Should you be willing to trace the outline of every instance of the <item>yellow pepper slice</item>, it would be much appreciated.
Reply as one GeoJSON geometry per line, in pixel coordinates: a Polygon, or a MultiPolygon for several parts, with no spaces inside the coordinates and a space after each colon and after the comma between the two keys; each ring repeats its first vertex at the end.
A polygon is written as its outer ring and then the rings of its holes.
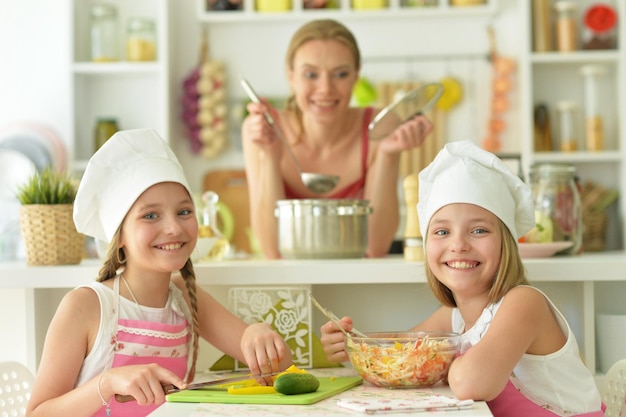
{"type": "Polygon", "coordinates": [[[234,386],[228,387],[228,394],[242,395],[263,394],[273,394],[277,393],[273,386],[265,386],[259,385],[257,386],[251,386],[238,388],[234,386]]]}

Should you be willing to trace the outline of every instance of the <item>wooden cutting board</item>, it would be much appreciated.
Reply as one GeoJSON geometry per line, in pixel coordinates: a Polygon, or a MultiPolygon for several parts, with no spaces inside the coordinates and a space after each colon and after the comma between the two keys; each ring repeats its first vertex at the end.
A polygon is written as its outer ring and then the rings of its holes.
{"type": "Polygon", "coordinates": [[[364,381],[359,377],[318,377],[320,384],[319,389],[315,392],[306,394],[292,395],[286,395],[278,393],[274,394],[260,394],[250,395],[230,394],[224,390],[189,390],[167,395],[166,398],[168,402],[222,403],[237,404],[296,404],[303,405],[312,404],[359,385],[364,381]]]}
{"type": "Polygon", "coordinates": [[[244,251],[251,254],[250,243],[247,230],[250,226],[250,218],[248,189],[246,177],[244,170],[216,170],[205,173],[203,184],[203,191],[213,191],[218,194],[219,200],[225,204],[229,208],[233,215],[234,221],[234,232],[231,241],[238,251],[244,251]]]}

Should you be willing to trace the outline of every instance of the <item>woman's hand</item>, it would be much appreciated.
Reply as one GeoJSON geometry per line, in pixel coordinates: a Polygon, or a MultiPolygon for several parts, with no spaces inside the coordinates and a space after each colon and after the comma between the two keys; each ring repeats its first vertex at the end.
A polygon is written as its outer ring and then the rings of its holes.
{"type": "Polygon", "coordinates": [[[250,141],[266,151],[279,155],[280,149],[280,142],[273,127],[269,123],[266,119],[265,114],[268,111],[276,121],[277,119],[277,113],[263,98],[261,103],[255,103],[251,102],[246,106],[249,114],[245,119],[242,125],[242,138],[246,141],[250,141]]]}
{"type": "MultiPolygon", "coordinates": [[[[285,369],[292,364],[292,355],[290,349],[282,338],[272,328],[268,323],[257,323],[248,326],[244,332],[241,341],[241,349],[244,355],[245,361],[253,375],[265,374],[277,372],[285,369]]],[[[267,378],[263,381],[258,382],[272,385],[272,378],[267,378]]]]}
{"type": "Polygon", "coordinates": [[[388,136],[381,141],[379,145],[379,150],[383,152],[391,154],[418,147],[422,144],[427,136],[433,129],[433,124],[429,119],[422,115],[418,115],[403,123],[388,136]]]}
{"type": "MultiPolygon", "coordinates": [[[[320,340],[324,349],[324,351],[328,359],[332,363],[339,363],[348,361],[349,359],[345,350],[345,338],[344,333],[331,321],[329,321],[321,327],[321,336],[320,340]]],[[[345,332],[350,332],[353,327],[352,318],[345,316],[340,321],[345,332]]]]}
{"type": "Polygon", "coordinates": [[[115,394],[127,396],[131,396],[142,406],[155,404],[156,405],[162,404],[165,400],[165,394],[163,386],[171,384],[179,388],[186,388],[186,383],[171,371],[156,364],[150,364],[146,365],[133,365],[118,367],[106,370],[98,382],[100,391],[104,399],[107,400],[115,394]]]}

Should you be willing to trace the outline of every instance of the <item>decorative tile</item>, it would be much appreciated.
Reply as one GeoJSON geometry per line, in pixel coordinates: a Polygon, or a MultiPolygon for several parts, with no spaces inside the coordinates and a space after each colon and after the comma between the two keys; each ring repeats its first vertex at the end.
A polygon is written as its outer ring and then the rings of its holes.
{"type": "MultiPolygon", "coordinates": [[[[294,365],[302,368],[313,368],[313,344],[311,326],[311,305],[309,295],[310,289],[302,287],[237,287],[229,289],[229,309],[248,324],[263,322],[270,324],[286,342],[292,351],[294,365]]],[[[248,369],[245,365],[236,360],[235,365],[236,370],[248,369]]]]}

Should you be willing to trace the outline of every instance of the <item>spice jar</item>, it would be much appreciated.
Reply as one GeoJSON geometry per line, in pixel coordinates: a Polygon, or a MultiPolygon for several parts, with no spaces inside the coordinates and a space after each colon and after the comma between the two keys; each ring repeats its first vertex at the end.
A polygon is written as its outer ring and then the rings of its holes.
{"type": "Polygon", "coordinates": [[[604,146],[604,130],[602,112],[601,108],[602,104],[599,92],[599,77],[606,73],[604,66],[590,64],[581,67],[580,71],[584,79],[584,101],[586,144],[587,150],[594,151],[602,150],[604,146]]]}
{"type": "Polygon", "coordinates": [[[91,60],[95,62],[109,62],[119,60],[118,41],[119,32],[117,10],[115,6],[108,4],[92,4],[90,11],[91,19],[90,23],[91,41],[91,60]]]}
{"type": "Polygon", "coordinates": [[[109,138],[119,130],[116,119],[112,118],[98,118],[94,131],[94,150],[98,150],[109,138]]]}
{"type": "Polygon", "coordinates": [[[559,149],[563,152],[569,152],[579,150],[579,141],[577,137],[577,120],[578,106],[575,102],[569,101],[561,101],[556,103],[556,107],[557,111],[559,124],[558,137],[558,143],[559,149]]]}
{"type": "Polygon", "coordinates": [[[155,24],[152,20],[141,18],[129,18],[127,26],[126,53],[128,61],[152,61],[156,60],[156,37],[155,24]]]}
{"type": "Polygon", "coordinates": [[[583,48],[588,50],[603,49],[616,49],[616,34],[617,14],[614,8],[607,4],[594,4],[587,9],[584,15],[583,21],[585,29],[583,36],[583,48]]]}
{"type": "Polygon", "coordinates": [[[574,245],[559,253],[566,254],[576,254],[581,252],[583,231],[581,199],[575,175],[575,168],[568,164],[536,164],[530,168],[530,177],[536,221],[545,229],[552,228],[552,242],[569,241],[574,242],[574,245]]]}
{"type": "Polygon", "coordinates": [[[573,1],[558,1],[553,5],[557,14],[556,19],[556,40],[557,50],[563,52],[569,52],[577,49],[577,25],[575,17],[576,5],[573,1]]]}

